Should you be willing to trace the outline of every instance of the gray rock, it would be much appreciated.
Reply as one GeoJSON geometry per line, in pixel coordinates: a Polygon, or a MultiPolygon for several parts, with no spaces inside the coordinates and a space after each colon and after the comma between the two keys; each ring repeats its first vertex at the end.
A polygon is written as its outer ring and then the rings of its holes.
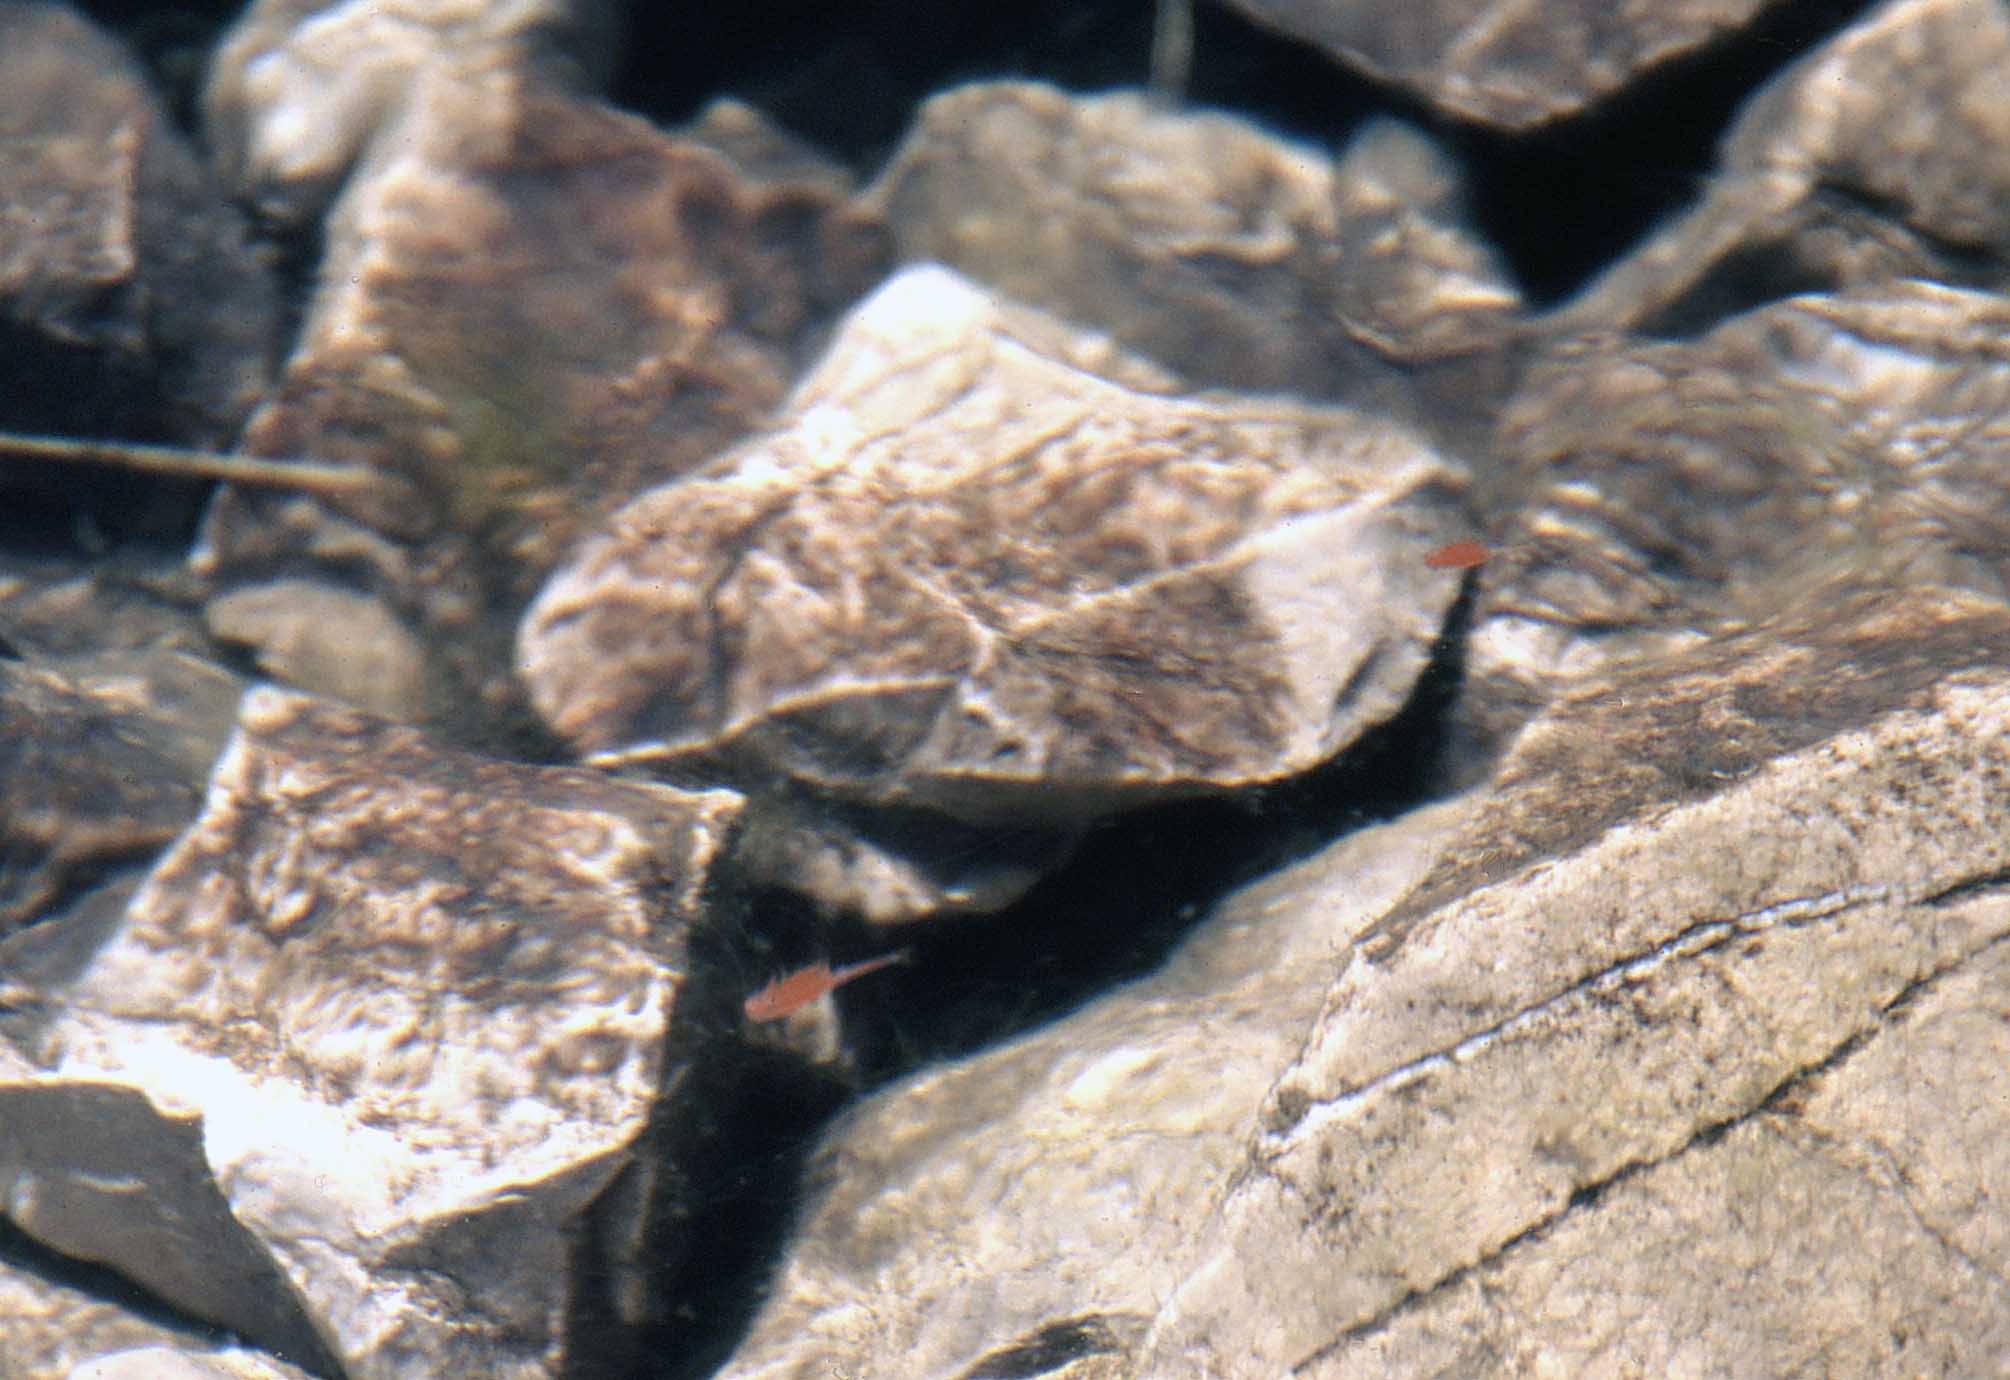
{"type": "Polygon", "coordinates": [[[183,652],[156,651],[0,661],[0,935],[37,918],[65,889],[124,864],[144,865],[195,816],[209,771],[226,739],[242,683],[227,672],[183,652]]]}
{"type": "Polygon", "coordinates": [[[2010,607],[1966,594],[1921,588],[1814,609],[1583,686],[1528,729],[1491,789],[1380,835],[1363,835],[1233,901],[1164,973],[1008,1046],[889,1088],[836,1129],[789,1261],[727,1377],[802,1380],[823,1373],[993,1375],[1041,1361],[1046,1375],[1149,1377],[1470,1373],[1791,1373],[1817,1355],[1852,1373],[1931,1366],[1985,1373],[2010,1336],[2010,1300],[1997,1265],[2007,1218],[1989,1194],[2005,1166],[2003,967],[2010,930],[2010,607]]]}
{"type": "Polygon", "coordinates": [[[1782,73],[1743,107],[1701,202],[1599,277],[1548,324],[1559,332],[1628,328],[1686,334],[1758,301],[1813,289],[1863,287],[1908,277],[2001,289],[2010,282],[2010,51],[2010,15],[1994,0],[1889,0],[1782,73]]]}
{"type": "Polygon", "coordinates": [[[937,260],[1015,299],[1102,330],[1197,384],[1292,392],[1374,404],[1422,419],[1444,411],[1480,412],[1519,326],[1519,297],[1501,263],[1465,225],[1460,174],[1427,136],[1390,121],[1375,122],[1355,137],[1337,161],[1318,148],[1289,143],[1245,121],[1218,114],[1173,114],[1132,92],[1081,98],[1032,82],[965,85],[928,101],[902,147],[865,199],[891,226],[905,260],[937,260]]]}
{"type": "Polygon", "coordinates": [[[682,976],[684,936],[739,798],[612,781],[594,773],[510,765],[431,747],[415,731],[297,696],[262,689],[248,695],[202,816],[164,857],[111,934],[79,933],[85,956],[61,987],[0,1023],[0,1196],[19,1228],[66,1253],[109,1263],[180,1307],[287,1355],[330,1353],[350,1377],[557,1375],[579,1343],[571,1328],[612,1311],[594,1297],[636,1262],[598,1258],[575,1241],[585,1209],[623,1168],[667,1082],[665,1034],[682,976]]]}
{"type": "Polygon", "coordinates": [[[1798,298],[1730,321],[1692,342],[1596,337],[1566,347],[1532,369],[1522,392],[1503,415],[1496,452],[1524,470],[1520,513],[1503,526],[1500,552],[1481,573],[1460,721],[1475,741],[1498,743],[1554,690],[1599,667],[1659,654],[1842,589],[1928,582],[1957,584],[1997,598],[2010,595],[2010,440],[1992,420],[2010,409],[2010,298],[1901,282],[1852,294],[1798,298]]]}
{"type": "Polygon", "coordinates": [[[115,1353],[88,1361],[71,1372],[67,1380],[307,1380],[307,1373],[259,1353],[236,1349],[201,1351],[164,1346],[150,1346],[115,1353]]]}
{"type": "Polygon", "coordinates": [[[1320,47],[1342,62],[1411,91],[1443,113],[1517,132],[1583,111],[1656,64],[1698,48],[1746,24],[1765,7],[1764,0],[1664,0],[1613,6],[1605,0],[1489,0],[1436,0],[1391,6],[1360,0],[1230,0],[1238,8],[1266,24],[1320,47]]]}
{"type": "Polygon", "coordinates": [[[206,443],[232,436],[265,383],[278,328],[278,301],[268,271],[246,244],[244,224],[209,180],[125,48],[65,6],[9,2],[0,6],[0,227],[0,329],[5,329],[10,381],[6,420],[17,428],[100,430],[110,416],[206,443]]]}
{"type": "Polygon", "coordinates": [[[1400,707],[1424,665],[1458,581],[1423,558],[1455,529],[1460,474],[1407,432],[1343,410],[1149,393],[1082,368],[1097,346],[933,268],[906,271],[855,312],[828,356],[799,387],[777,427],[696,476],[643,495],[547,585],[522,624],[520,662],[539,712],[592,760],[759,782],[777,776],[870,805],[926,808],[969,820],[1080,821],[1119,805],[1282,778],[1323,762],[1400,707]]]}

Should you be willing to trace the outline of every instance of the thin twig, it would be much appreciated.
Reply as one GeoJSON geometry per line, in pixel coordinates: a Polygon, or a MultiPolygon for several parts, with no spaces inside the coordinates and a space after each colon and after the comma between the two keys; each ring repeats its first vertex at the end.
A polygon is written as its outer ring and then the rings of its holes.
{"type": "Polygon", "coordinates": [[[402,482],[363,466],[308,460],[272,460],[212,451],[169,446],[66,438],[0,432],[0,461],[12,460],[100,465],[188,479],[213,479],[247,485],[293,489],[331,498],[401,489],[402,482]]]}

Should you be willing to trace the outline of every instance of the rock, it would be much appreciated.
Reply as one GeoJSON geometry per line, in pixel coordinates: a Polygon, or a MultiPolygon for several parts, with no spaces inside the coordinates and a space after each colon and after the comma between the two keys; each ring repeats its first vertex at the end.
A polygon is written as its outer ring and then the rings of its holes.
{"type": "Polygon", "coordinates": [[[214,665],[184,653],[165,651],[0,661],[0,935],[42,917],[56,900],[124,865],[144,865],[193,818],[201,802],[203,785],[227,735],[243,682],[214,665]]]}
{"type": "Polygon", "coordinates": [[[823,1146],[810,1172],[818,1184],[778,1280],[724,1377],[808,1375],[818,1365],[864,1374],[1029,1374],[1033,1354],[1058,1373],[1115,1376],[1190,1249],[1195,1206],[1217,1192],[1254,1132],[1265,1088],[1319,1009],[1322,978],[1355,929],[1402,893],[1448,836],[1459,810],[1442,808],[1361,833],[1225,902],[1161,973],[1127,986],[1068,1018],[955,1064],[934,1068],[866,1101],[823,1146]],[[1075,1362],[1114,1364],[1110,1371],[1059,1369],[1075,1362]]]}
{"type": "Polygon", "coordinates": [[[110,934],[80,932],[72,974],[0,1028],[0,1199],[20,1229],[64,1253],[107,1262],[182,1309],[285,1355],[330,1354],[348,1376],[555,1375],[614,1307],[599,1295],[635,1265],[580,1245],[584,1213],[625,1164],[676,1068],[667,1064],[665,1035],[682,977],[684,939],[738,797],[616,782],[594,773],[506,764],[432,747],[413,730],[264,688],[248,695],[201,817],[163,858],[110,934]]]}
{"type": "Polygon", "coordinates": [[[777,777],[870,806],[927,809],[968,820],[1062,824],[1130,803],[1279,779],[1321,763],[1399,708],[1424,665],[1458,582],[1422,560],[1455,524],[1460,474],[1402,430],[1344,411],[1148,392],[1082,368],[1092,341],[1064,353],[1045,346],[1057,325],[998,302],[942,269],[908,270],[853,314],[828,357],[802,382],[777,427],[695,476],[643,495],[553,579],[525,617],[520,662],[539,712],[591,760],[754,783],[777,777]]]}
{"type": "Polygon", "coordinates": [[[799,1238],[726,1377],[1021,1373],[1138,1377],[1499,1373],[1539,1355],[1563,1374],[1788,1372],[1809,1354],[1841,1358],[1842,1368],[1987,1370],[2010,1326],[1996,1271],[2004,1214],[1983,1195],[2006,1171],[2004,952],[2009,949],[2010,607],[1963,593],[1893,590],[1796,614],[1580,687],[1526,731],[1491,789],[1349,840],[1229,901],[1162,973],[1007,1045],[897,1083],[852,1112],[818,1152],[799,1238]]]}
{"type": "Polygon", "coordinates": [[[1580,112],[1627,85],[1642,72],[1741,28],[1765,8],[1764,0],[1697,0],[1612,7],[1597,0],[1496,0],[1477,6],[1470,0],[1442,0],[1392,7],[1338,0],[1230,0],[1236,7],[1259,21],[1314,45],[1378,80],[1398,85],[1447,115],[1518,133],[1580,112]]]}
{"type": "MultiPolygon", "coordinates": [[[[210,511],[197,564],[226,601],[211,612],[221,634],[250,644],[263,665],[301,687],[462,731],[508,721],[515,707],[506,642],[529,594],[595,518],[641,490],[687,470],[741,436],[779,399],[835,309],[872,282],[884,253],[879,232],[850,209],[843,185],[806,178],[800,155],[771,184],[741,173],[715,149],[565,93],[523,64],[473,59],[424,67],[402,100],[403,115],[331,212],[319,294],[273,399],[251,420],[246,450],[353,462],[417,485],[419,500],[325,502],[269,491],[227,488],[210,511]],[[398,668],[381,678],[360,668],[372,660],[398,668]]],[[[767,146],[750,113],[740,113],[740,146],[767,146]]]]}
{"type": "Polygon", "coordinates": [[[241,1352],[222,1352],[212,1343],[75,1288],[60,1284],[9,1261],[0,1263],[0,1373],[12,1380],[113,1380],[117,1377],[171,1380],[304,1380],[304,1373],[280,1362],[241,1352]],[[212,1362],[245,1365],[244,1370],[203,1372],[186,1369],[212,1362]],[[132,1369],[132,1358],[145,1357],[157,1367],[143,1372],[132,1369]]]}
{"type": "Polygon", "coordinates": [[[1391,121],[1376,121],[1353,139],[1339,161],[1225,115],[1171,113],[1135,93],[1076,98],[1050,86],[1013,81],[965,86],[931,99],[866,200],[892,227],[904,259],[940,261],[1009,296],[1109,333],[1196,384],[1283,391],[1376,404],[1421,421],[1448,409],[1480,413],[1519,326],[1519,297],[1495,255],[1465,226],[1460,174],[1427,136],[1391,121]]]}
{"type": "Polygon", "coordinates": [[[1763,618],[1834,588],[1939,582],[2010,598],[2010,498],[2001,430],[1975,422],[2010,409],[2010,365],[1998,341],[2010,327],[2010,298],[1901,282],[1852,294],[1798,298],[1733,320],[1690,342],[1591,337],[1532,367],[1523,391],[1503,416],[1496,451],[1521,467],[1529,485],[1519,515],[1503,526],[1500,554],[1482,570],[1459,719],[1474,742],[1497,744],[1549,695],[1596,667],[1651,656],[1763,618]]]}
{"type": "Polygon", "coordinates": [[[1993,0],[1890,0],[1781,73],[1745,105],[1723,145],[1721,167],[1698,204],[1598,278],[1548,324],[1560,334],[1622,328],[1686,336],[1738,310],[1794,293],[1868,287],[1911,276],[1999,290],[2010,284],[2010,16],[1993,0]]]}
{"type": "MultiPolygon", "coordinates": [[[[211,184],[124,48],[66,6],[9,2],[0,6],[0,239],[0,340],[9,362],[4,422],[13,429],[76,431],[132,437],[143,430],[213,443],[232,435],[265,382],[278,327],[278,302],[268,272],[246,246],[244,225],[211,184]]],[[[72,477],[41,475],[34,482],[65,487],[72,477]]],[[[24,482],[21,470],[8,466],[9,484],[24,482]]]]}
{"type": "Polygon", "coordinates": [[[207,132],[234,184],[272,216],[293,219],[321,210],[346,175],[403,116],[405,99],[439,69],[467,62],[542,68],[582,84],[595,84],[611,61],[617,7],[600,0],[405,0],[389,5],[357,0],[257,0],[241,16],[212,59],[204,98],[207,132]]]}

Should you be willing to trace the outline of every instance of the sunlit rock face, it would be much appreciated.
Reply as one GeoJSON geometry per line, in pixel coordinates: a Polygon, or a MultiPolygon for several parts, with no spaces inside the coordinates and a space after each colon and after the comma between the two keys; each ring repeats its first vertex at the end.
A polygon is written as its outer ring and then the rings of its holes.
{"type": "Polygon", "coordinates": [[[779,426],[699,474],[644,495],[554,578],[527,615],[520,642],[523,672],[547,721],[593,760],[788,778],[840,796],[973,818],[1085,818],[1117,804],[1278,779],[1320,763],[1397,710],[1423,667],[1459,581],[1423,559],[1455,529],[1461,474],[1411,434],[1359,414],[1266,402],[1168,395],[1135,363],[1106,373],[1099,342],[997,301],[941,269],[915,269],[891,282],[850,318],[826,359],[798,387],[779,426]]]}
{"type": "Polygon", "coordinates": [[[10,1108],[0,1142],[11,1219],[55,1248],[113,1263],[180,1307],[310,1363],[332,1355],[354,1376],[558,1374],[571,1350],[585,1267],[604,1285],[618,1262],[575,1257],[579,1216],[621,1169],[668,1079],[664,1041],[683,976],[685,935],[739,798],[612,781],[594,773],[520,766],[435,748],[414,730],[301,696],[261,689],[248,696],[199,818],[162,859],[114,926],[78,929],[71,965],[13,1008],[0,1097],[10,1108]],[[119,1208],[123,1183],[146,1184],[143,1208],[119,1208]],[[456,1301],[481,1297],[478,1318],[456,1301]]]}

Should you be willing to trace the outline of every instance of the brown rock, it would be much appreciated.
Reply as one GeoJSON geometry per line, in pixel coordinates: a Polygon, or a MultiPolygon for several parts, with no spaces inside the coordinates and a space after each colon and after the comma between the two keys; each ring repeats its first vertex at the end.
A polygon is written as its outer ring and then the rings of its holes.
{"type": "Polygon", "coordinates": [[[63,5],[11,3],[0,5],[0,343],[9,364],[5,423],[27,430],[153,430],[211,443],[231,436],[265,383],[277,328],[277,299],[266,270],[246,246],[243,224],[208,179],[124,48],[63,5]]]}
{"type": "Polygon", "coordinates": [[[1370,402],[1420,417],[1447,409],[1477,413],[1517,327],[1519,298],[1499,262],[1464,225],[1458,173],[1427,137],[1389,121],[1370,125],[1336,162],[1316,148],[1288,143],[1247,122],[1216,114],[1172,114],[1131,92],[1086,99],[1031,82],[964,86],[928,101],[901,150],[866,197],[894,230],[903,258],[944,263],[1016,299],[1105,331],[1193,382],[1370,402]]]}
{"type": "Polygon", "coordinates": [[[1320,47],[1342,62],[1409,90],[1445,114],[1518,132],[1576,113],[1616,91],[1641,72],[1743,26],[1765,7],[1764,0],[1660,0],[1612,5],[1604,0],[1494,0],[1477,6],[1470,0],[1428,0],[1424,4],[1378,5],[1349,0],[1231,0],[1237,7],[1262,22],[1320,47]]]}
{"type": "Polygon", "coordinates": [[[337,675],[355,629],[382,628],[364,656],[406,662],[413,646],[432,658],[424,672],[381,681],[372,705],[417,720],[508,714],[505,638],[523,601],[593,519],[647,486],[685,471],[741,435],[777,401],[834,307],[870,283],[882,254],[877,233],[848,209],[843,188],[806,179],[799,160],[774,184],[744,176],[714,149],[564,93],[522,62],[472,60],[426,67],[405,99],[396,137],[383,142],[335,207],[315,308],[274,398],[251,422],[247,450],[354,462],[418,483],[422,499],[328,504],[288,495],[226,490],[211,512],[199,565],[225,592],[257,586],[214,617],[278,674],[300,674],[299,685],[353,697],[355,675],[337,675]],[[340,586],[340,592],[301,598],[300,579],[340,586]],[[315,608],[346,599],[351,615],[330,623],[315,608]]]}
{"type": "Polygon", "coordinates": [[[217,769],[204,814],[162,860],[110,936],[80,935],[92,947],[38,1015],[0,1028],[0,1176],[15,1224],[62,1251],[109,1263],[185,1309],[295,1356],[317,1336],[350,1375],[557,1375],[577,1344],[575,1321],[612,1313],[596,1296],[625,1263],[578,1250],[581,1214],[623,1167],[668,1079],[664,1036],[682,976],[684,939],[739,798],[618,782],[594,773],[516,766],[434,748],[412,729],[264,688],[246,697],[239,732],[217,769]]]}
{"type": "Polygon", "coordinates": [[[1064,353],[1044,346],[1054,324],[997,303],[942,269],[905,272],[855,313],[827,358],[800,386],[777,429],[695,476],[641,497],[545,589],[523,623],[520,660],[537,706],[555,728],[596,760],[760,782],[776,775],[875,806],[917,806],[975,820],[1079,821],[1118,804],[1277,779],[1320,763],[1399,708],[1426,659],[1458,581],[1422,559],[1452,528],[1460,476],[1410,435],[1355,414],[1272,403],[1178,398],[1125,386],[1070,361],[1095,354],[1087,339],[1064,353]]]}

